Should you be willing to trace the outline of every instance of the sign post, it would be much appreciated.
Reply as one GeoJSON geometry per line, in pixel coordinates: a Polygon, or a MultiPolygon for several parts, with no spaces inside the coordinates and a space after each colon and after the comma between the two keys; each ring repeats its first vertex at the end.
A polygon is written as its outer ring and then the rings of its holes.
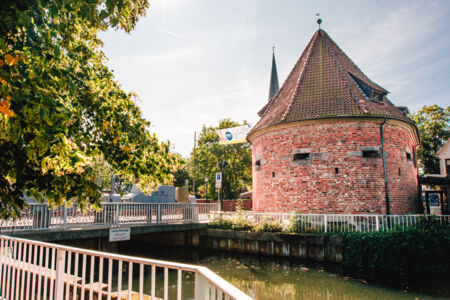
{"type": "Polygon", "coordinates": [[[215,186],[218,190],[218,198],[220,206],[219,205],[219,210],[222,211],[223,209],[223,201],[221,197],[222,179],[222,172],[217,172],[215,175],[215,181],[216,179],[215,186]]]}

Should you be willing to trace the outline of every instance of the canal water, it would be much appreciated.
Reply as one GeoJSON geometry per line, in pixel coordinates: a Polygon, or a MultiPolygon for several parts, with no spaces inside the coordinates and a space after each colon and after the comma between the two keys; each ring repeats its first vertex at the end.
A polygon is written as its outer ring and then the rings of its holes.
{"type": "MultiPolygon", "coordinates": [[[[190,248],[172,247],[157,248],[144,245],[129,244],[125,243],[119,246],[118,251],[122,254],[188,263],[206,266],[254,298],[260,300],[303,299],[432,299],[450,299],[450,275],[432,276],[424,274],[410,275],[386,273],[369,273],[344,270],[336,266],[329,266],[317,264],[308,264],[299,260],[240,254],[225,252],[216,252],[190,248]]],[[[189,290],[194,289],[193,276],[183,279],[189,290]]]]}

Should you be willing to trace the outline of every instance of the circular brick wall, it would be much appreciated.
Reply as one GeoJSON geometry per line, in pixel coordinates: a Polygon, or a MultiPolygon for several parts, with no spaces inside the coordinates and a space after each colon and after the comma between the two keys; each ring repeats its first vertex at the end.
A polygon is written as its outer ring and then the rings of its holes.
{"type": "MultiPolygon", "coordinates": [[[[302,122],[263,129],[254,133],[249,138],[253,146],[253,209],[257,211],[273,211],[315,213],[384,214],[386,206],[385,201],[385,186],[380,133],[380,125],[383,120],[353,120],[326,120],[318,122],[302,122]]],[[[387,171],[389,183],[390,206],[391,214],[418,212],[417,187],[417,169],[414,162],[414,147],[418,142],[415,127],[405,122],[389,120],[383,127],[384,131],[387,171]]]]}

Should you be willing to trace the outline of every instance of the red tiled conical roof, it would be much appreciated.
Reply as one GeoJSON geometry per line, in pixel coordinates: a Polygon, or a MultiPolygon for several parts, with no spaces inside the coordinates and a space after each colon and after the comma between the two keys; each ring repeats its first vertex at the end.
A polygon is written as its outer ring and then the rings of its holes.
{"type": "Polygon", "coordinates": [[[281,88],[278,92],[258,113],[261,118],[251,131],[249,135],[260,129],[280,124],[306,120],[310,120],[343,117],[383,117],[405,121],[409,123],[414,123],[405,114],[403,109],[394,106],[386,97],[387,91],[370,80],[346,55],[328,35],[325,31],[319,29],[313,36],[281,88]]]}

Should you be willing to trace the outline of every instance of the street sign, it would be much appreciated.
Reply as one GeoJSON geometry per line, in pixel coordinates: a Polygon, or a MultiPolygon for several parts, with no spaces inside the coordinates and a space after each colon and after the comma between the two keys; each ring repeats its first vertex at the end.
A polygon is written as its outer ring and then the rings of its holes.
{"type": "Polygon", "coordinates": [[[110,228],[109,233],[109,242],[113,242],[120,241],[130,240],[130,228],[110,228]]]}
{"type": "Polygon", "coordinates": [[[215,177],[216,179],[215,187],[217,188],[221,188],[222,186],[222,174],[221,172],[217,172],[215,177]]]}

